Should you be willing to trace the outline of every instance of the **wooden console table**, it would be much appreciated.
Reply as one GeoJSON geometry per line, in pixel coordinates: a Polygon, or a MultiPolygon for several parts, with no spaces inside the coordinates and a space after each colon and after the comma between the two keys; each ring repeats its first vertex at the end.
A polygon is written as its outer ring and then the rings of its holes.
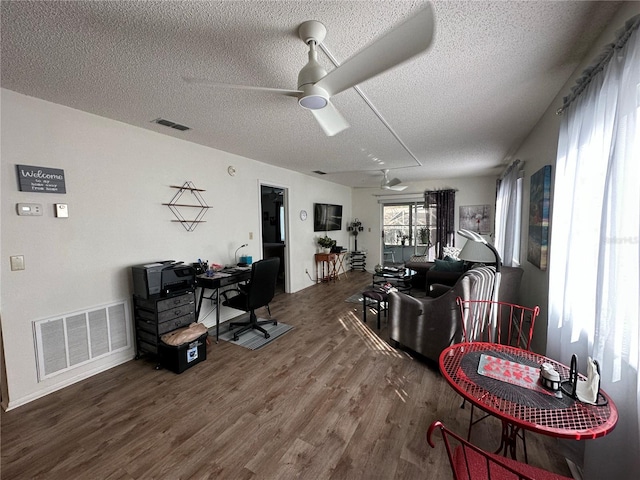
{"type": "Polygon", "coordinates": [[[336,279],[336,263],[338,259],[338,254],[334,253],[315,253],[316,271],[316,282],[327,282],[336,279]]]}

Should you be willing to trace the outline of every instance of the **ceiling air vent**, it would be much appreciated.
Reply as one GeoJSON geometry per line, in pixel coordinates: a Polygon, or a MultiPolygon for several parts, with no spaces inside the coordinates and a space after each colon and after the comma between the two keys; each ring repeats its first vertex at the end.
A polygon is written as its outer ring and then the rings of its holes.
{"type": "Polygon", "coordinates": [[[155,123],[175,129],[181,131],[186,131],[191,129],[192,128],[161,118],[159,118],[152,121],[155,123]]]}
{"type": "Polygon", "coordinates": [[[315,173],[319,175],[326,175],[326,172],[320,171],[321,170],[316,170],[312,172],[315,173]]]}

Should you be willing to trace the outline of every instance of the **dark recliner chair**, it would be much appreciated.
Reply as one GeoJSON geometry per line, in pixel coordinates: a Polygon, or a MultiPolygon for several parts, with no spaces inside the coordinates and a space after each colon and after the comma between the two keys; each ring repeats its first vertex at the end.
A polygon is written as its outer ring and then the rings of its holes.
{"type": "MultiPolygon", "coordinates": [[[[393,292],[388,295],[388,320],[390,340],[396,345],[400,344],[438,363],[440,353],[447,347],[462,340],[462,332],[459,307],[456,302],[457,297],[467,300],[490,300],[495,274],[495,268],[486,266],[471,269],[464,273],[453,286],[437,286],[436,290],[444,291],[438,298],[415,298],[399,292],[393,292]]],[[[516,302],[523,272],[522,268],[502,266],[502,275],[498,295],[498,300],[512,303],[516,302]]]]}
{"type": "Polygon", "coordinates": [[[270,338],[269,333],[260,325],[270,324],[277,325],[277,320],[258,321],[254,310],[263,307],[267,307],[275,295],[276,283],[279,270],[280,259],[276,257],[258,261],[252,264],[252,271],[251,278],[246,285],[239,285],[238,289],[231,290],[222,293],[225,299],[222,304],[229,307],[245,311],[250,313],[248,322],[230,322],[229,327],[230,330],[236,327],[243,327],[238,330],[233,332],[234,341],[237,341],[240,335],[253,329],[258,330],[264,334],[265,338],[270,338]],[[227,294],[233,291],[238,291],[237,295],[227,298],[227,294]]]}

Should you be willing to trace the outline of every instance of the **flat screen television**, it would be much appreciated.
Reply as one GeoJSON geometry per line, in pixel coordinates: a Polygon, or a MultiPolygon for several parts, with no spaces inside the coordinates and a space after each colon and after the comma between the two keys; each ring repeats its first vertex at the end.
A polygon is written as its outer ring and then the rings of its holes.
{"type": "Polygon", "coordinates": [[[319,203],[314,203],[314,232],[341,230],[342,228],[342,205],[338,205],[319,203]]]}

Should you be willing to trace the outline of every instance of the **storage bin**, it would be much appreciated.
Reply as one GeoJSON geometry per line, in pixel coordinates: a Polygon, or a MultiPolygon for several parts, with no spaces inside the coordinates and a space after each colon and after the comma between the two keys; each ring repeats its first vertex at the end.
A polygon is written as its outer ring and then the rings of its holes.
{"type": "Polygon", "coordinates": [[[178,374],[199,363],[206,360],[206,341],[208,334],[205,333],[193,341],[176,346],[173,346],[160,342],[158,346],[158,351],[160,359],[160,364],[164,367],[178,374]]]}

